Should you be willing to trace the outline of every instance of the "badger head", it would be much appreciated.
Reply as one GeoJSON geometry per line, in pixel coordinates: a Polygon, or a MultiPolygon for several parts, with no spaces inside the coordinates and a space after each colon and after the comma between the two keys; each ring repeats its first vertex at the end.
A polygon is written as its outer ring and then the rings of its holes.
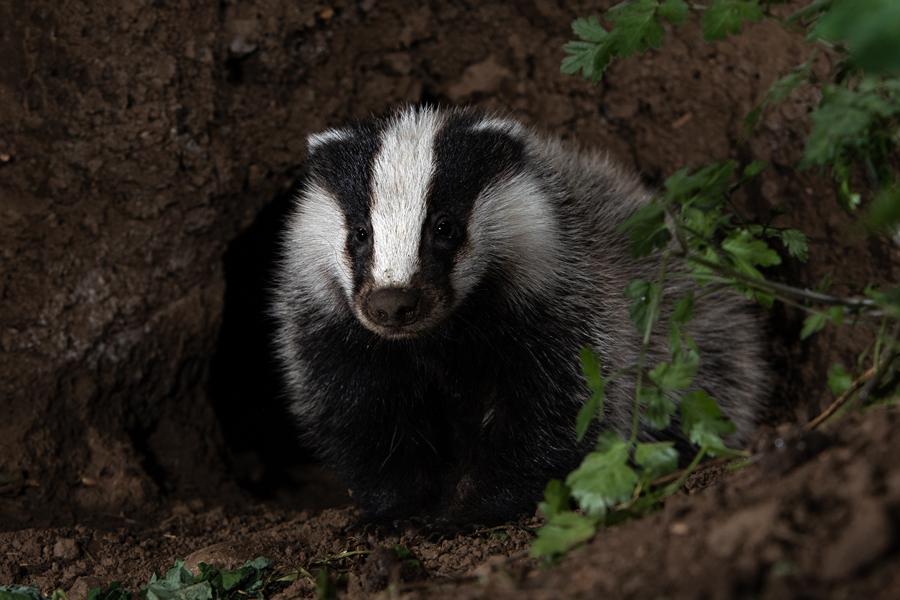
{"type": "Polygon", "coordinates": [[[385,338],[411,338],[433,330],[471,296],[486,279],[502,282],[498,289],[512,300],[551,285],[557,254],[557,221],[540,178],[535,174],[527,136],[519,124],[469,111],[442,111],[426,108],[407,108],[386,119],[365,121],[309,137],[308,177],[287,234],[286,245],[289,282],[307,302],[334,312],[350,310],[362,325],[385,338]]]}

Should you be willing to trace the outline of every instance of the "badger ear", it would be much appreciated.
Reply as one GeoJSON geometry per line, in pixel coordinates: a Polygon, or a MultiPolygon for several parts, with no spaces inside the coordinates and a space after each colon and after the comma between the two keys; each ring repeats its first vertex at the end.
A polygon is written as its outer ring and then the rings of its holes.
{"type": "Polygon", "coordinates": [[[522,138],[523,126],[518,122],[500,117],[488,116],[472,126],[472,131],[484,131],[496,133],[507,136],[511,138],[517,139],[522,138]]]}
{"type": "Polygon", "coordinates": [[[307,137],[307,150],[309,155],[315,154],[319,149],[328,144],[333,143],[337,143],[347,141],[351,136],[349,131],[338,129],[332,129],[316,134],[312,134],[307,137]]]}

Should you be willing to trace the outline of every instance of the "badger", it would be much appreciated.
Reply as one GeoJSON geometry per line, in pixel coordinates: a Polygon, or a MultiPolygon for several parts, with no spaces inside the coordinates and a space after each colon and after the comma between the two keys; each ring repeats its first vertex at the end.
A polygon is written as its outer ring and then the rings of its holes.
{"type": "MultiPolygon", "coordinates": [[[[637,362],[642,340],[631,321],[623,289],[632,278],[652,280],[659,270],[659,257],[632,261],[620,223],[652,198],[654,193],[599,152],[586,152],[536,132],[511,119],[469,109],[408,108],[308,137],[308,171],[285,227],[272,307],[277,325],[276,351],[284,376],[290,410],[300,425],[303,440],[346,482],[354,500],[374,519],[425,517],[491,525],[533,513],[548,481],[573,471],[595,443],[589,435],[579,443],[574,432],[576,416],[589,395],[579,357],[581,347],[593,348],[606,375],[637,362]]],[[[766,383],[758,318],[745,299],[731,292],[715,292],[700,301],[689,331],[702,356],[695,384],[716,399],[737,428],[727,443],[738,446],[752,434],[766,383]]],[[[635,380],[621,377],[606,387],[602,426],[630,436],[635,380]]],[[[689,446],[675,423],[662,432],[641,426],[642,439],[673,439],[681,446],[689,446]]],[[[649,366],[668,357],[664,330],[650,338],[649,366]]],[[[664,295],[668,305],[680,294],[684,279],[672,279],[664,295]]]]}

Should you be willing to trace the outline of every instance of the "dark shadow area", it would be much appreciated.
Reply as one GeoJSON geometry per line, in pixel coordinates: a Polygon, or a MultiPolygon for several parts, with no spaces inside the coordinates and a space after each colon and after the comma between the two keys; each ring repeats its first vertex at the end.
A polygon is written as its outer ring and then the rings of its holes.
{"type": "Polygon", "coordinates": [[[294,189],[277,197],[264,208],[250,227],[232,241],[224,257],[226,288],[223,317],[216,354],[212,361],[208,392],[222,427],[230,457],[230,470],[239,483],[257,496],[268,499],[297,491],[305,485],[305,475],[314,461],[310,452],[299,444],[296,426],[286,407],[277,364],[272,349],[275,321],[267,315],[282,225],[291,208],[294,189]]]}

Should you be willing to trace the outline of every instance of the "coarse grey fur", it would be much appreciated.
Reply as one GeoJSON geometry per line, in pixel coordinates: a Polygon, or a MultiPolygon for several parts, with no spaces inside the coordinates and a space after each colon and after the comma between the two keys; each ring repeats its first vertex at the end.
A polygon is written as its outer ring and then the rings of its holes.
{"type": "MultiPolygon", "coordinates": [[[[575,442],[574,419],[589,393],[580,370],[579,349],[587,344],[595,350],[607,375],[637,362],[641,339],[629,318],[625,286],[632,279],[654,280],[660,267],[658,257],[633,262],[619,224],[653,195],[635,176],[615,166],[603,153],[578,149],[504,118],[463,109],[405,108],[386,118],[360,122],[310,138],[309,173],[286,228],[273,308],[280,330],[276,343],[292,411],[308,444],[345,479],[355,498],[375,519],[422,515],[490,523],[532,512],[548,479],[565,476],[593,446],[590,440],[575,442]]],[[[727,442],[738,447],[752,436],[767,380],[761,345],[761,326],[749,302],[730,291],[718,291],[700,299],[688,330],[702,353],[696,384],[716,400],[738,429],[727,442]]],[[[623,377],[606,387],[603,424],[627,438],[632,427],[634,378],[623,377]]],[[[673,439],[683,450],[691,448],[675,423],[663,432],[641,425],[642,439],[673,439]]],[[[662,324],[651,339],[647,368],[669,358],[662,324]]],[[[669,278],[665,294],[663,319],[688,284],[684,278],[669,278]]]]}

